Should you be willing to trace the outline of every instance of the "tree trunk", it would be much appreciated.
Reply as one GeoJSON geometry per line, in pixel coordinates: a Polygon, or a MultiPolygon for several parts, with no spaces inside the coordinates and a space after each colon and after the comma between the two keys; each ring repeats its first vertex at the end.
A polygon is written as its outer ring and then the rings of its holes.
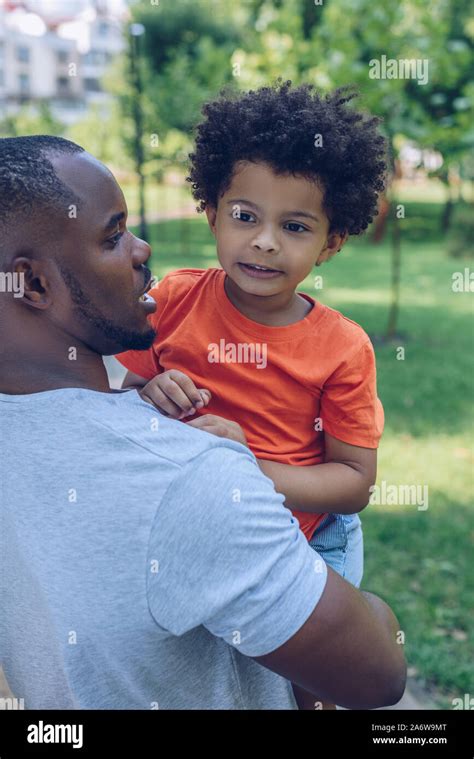
{"type": "Polygon", "coordinates": [[[372,242],[375,244],[382,242],[385,236],[387,224],[389,218],[390,204],[385,193],[379,197],[378,210],[378,214],[375,218],[373,227],[372,242]]]}
{"type": "Polygon", "coordinates": [[[139,211],[140,220],[139,225],[141,239],[148,241],[148,234],[146,218],[145,197],[145,178],[143,169],[144,165],[144,151],[142,142],[143,136],[143,123],[142,100],[143,91],[140,67],[140,58],[138,37],[130,35],[130,69],[131,81],[133,89],[132,98],[132,114],[134,125],[134,137],[133,135],[134,149],[135,169],[138,179],[139,211]]]}
{"type": "Polygon", "coordinates": [[[399,311],[400,289],[401,257],[401,236],[400,221],[397,215],[397,205],[396,198],[392,197],[391,205],[393,210],[391,232],[391,299],[386,334],[386,339],[392,339],[396,333],[399,311]]]}
{"type": "Polygon", "coordinates": [[[443,233],[447,233],[451,227],[452,215],[456,199],[455,190],[450,181],[448,171],[441,173],[440,178],[446,190],[446,201],[443,208],[440,219],[440,231],[443,233]]]}

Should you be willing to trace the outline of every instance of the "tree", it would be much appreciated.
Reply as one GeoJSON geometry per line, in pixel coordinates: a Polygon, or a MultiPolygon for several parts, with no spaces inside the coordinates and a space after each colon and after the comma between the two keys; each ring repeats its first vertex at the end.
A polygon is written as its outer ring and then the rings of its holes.
{"type": "Polygon", "coordinates": [[[456,197],[456,193],[450,182],[453,167],[459,172],[467,152],[474,149],[473,105],[474,95],[474,15],[471,0],[447,0],[443,5],[440,15],[434,20],[428,17],[427,22],[430,38],[439,40],[439,47],[433,62],[429,83],[424,88],[417,88],[413,81],[407,81],[406,92],[409,105],[415,115],[418,128],[416,136],[420,146],[433,148],[443,156],[443,165],[436,173],[446,188],[446,203],[440,219],[441,232],[446,232],[449,228],[456,197]]]}
{"type": "Polygon", "coordinates": [[[241,34],[237,27],[237,21],[240,10],[207,0],[197,3],[193,0],[180,0],[180,3],[152,6],[147,2],[142,2],[133,7],[134,20],[144,25],[146,30],[143,40],[144,70],[144,86],[153,120],[153,131],[162,133],[171,128],[190,133],[197,120],[203,102],[217,93],[224,85],[234,81],[231,59],[234,50],[241,40],[241,34]]]}

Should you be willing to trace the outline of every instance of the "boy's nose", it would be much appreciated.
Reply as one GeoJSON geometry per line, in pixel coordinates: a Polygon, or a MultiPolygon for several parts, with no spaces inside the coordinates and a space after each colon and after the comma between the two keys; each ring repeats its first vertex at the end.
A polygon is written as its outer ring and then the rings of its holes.
{"type": "Polygon", "coordinates": [[[262,250],[268,252],[278,252],[279,248],[278,242],[275,236],[270,232],[263,232],[254,238],[252,243],[252,247],[257,250],[262,250]]]}

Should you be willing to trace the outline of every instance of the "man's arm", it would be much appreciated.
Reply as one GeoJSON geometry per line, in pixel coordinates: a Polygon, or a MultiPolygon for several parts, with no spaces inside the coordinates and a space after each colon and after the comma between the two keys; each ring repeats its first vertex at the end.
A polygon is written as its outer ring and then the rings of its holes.
{"type": "Polygon", "coordinates": [[[142,388],[147,384],[148,380],[132,372],[127,371],[122,384],[122,389],[127,389],[127,388],[140,390],[142,388]]]}
{"type": "Polygon", "coordinates": [[[263,656],[253,657],[257,662],[318,696],[319,700],[327,700],[350,709],[371,709],[385,707],[397,703],[402,697],[406,682],[406,665],[402,646],[397,643],[396,636],[400,626],[390,607],[374,594],[359,591],[328,567],[328,574],[325,589],[312,614],[298,632],[276,650],[263,656]]]}
{"type": "Polygon", "coordinates": [[[400,626],[387,605],[371,594],[363,594],[330,569],[309,545],[271,484],[240,445],[224,440],[222,446],[207,450],[188,462],[174,479],[162,503],[150,537],[150,557],[160,556],[160,571],[148,576],[148,597],[150,609],[157,623],[175,635],[181,635],[201,624],[245,655],[326,700],[354,709],[383,707],[400,700],[405,685],[405,665],[402,646],[397,644],[396,633],[400,626]],[[168,525],[181,524],[180,532],[164,528],[168,525]]]}
{"type": "Polygon", "coordinates": [[[312,466],[295,466],[259,459],[259,467],[273,482],[276,490],[285,496],[287,506],[293,509],[314,513],[344,513],[351,514],[362,510],[369,502],[371,486],[376,482],[377,449],[357,447],[343,442],[325,433],[326,463],[312,466]]]}

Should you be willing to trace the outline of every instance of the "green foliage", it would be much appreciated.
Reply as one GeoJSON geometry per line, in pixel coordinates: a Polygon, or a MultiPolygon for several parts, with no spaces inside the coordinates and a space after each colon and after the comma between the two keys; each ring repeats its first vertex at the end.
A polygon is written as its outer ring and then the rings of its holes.
{"type": "Polygon", "coordinates": [[[419,87],[412,81],[407,81],[406,92],[408,109],[416,115],[419,126],[417,140],[423,146],[433,147],[443,154],[445,168],[459,159],[461,155],[474,147],[473,111],[474,93],[474,12],[471,0],[444,0],[436,4],[434,14],[427,13],[424,22],[424,57],[430,57],[430,76],[427,86],[419,87]]]}
{"type": "MultiPolygon", "coordinates": [[[[467,0],[434,0],[427,9],[425,0],[402,0],[398,3],[375,4],[370,0],[327,0],[320,5],[304,0],[242,0],[236,4],[222,0],[182,0],[151,5],[148,0],[140,0],[132,6],[133,20],[145,25],[145,33],[138,41],[144,90],[142,101],[144,124],[143,145],[149,172],[161,177],[166,169],[173,164],[183,168],[184,157],[191,147],[193,128],[199,118],[202,104],[217,95],[225,84],[248,90],[279,78],[311,82],[324,91],[350,83],[356,84],[362,94],[362,105],[384,119],[383,128],[390,139],[393,156],[408,138],[422,147],[439,149],[444,158],[443,173],[452,162],[465,172],[466,158],[474,142],[471,107],[474,91],[472,80],[474,19],[467,0]],[[369,75],[369,62],[383,55],[390,59],[427,59],[429,63],[429,83],[423,86],[410,79],[372,79],[369,75]],[[175,150],[176,138],[167,139],[170,131],[182,134],[180,149],[175,150]],[[158,135],[160,145],[152,144],[151,135],[158,135]]],[[[133,156],[132,90],[127,52],[106,81],[106,87],[113,93],[121,109],[109,119],[112,142],[122,140],[125,155],[133,156]]],[[[105,145],[100,141],[99,150],[105,151],[105,145]]]]}
{"type": "Polygon", "coordinates": [[[427,7],[425,0],[402,0],[398,3],[375,4],[370,0],[339,0],[316,6],[303,0],[282,0],[278,9],[270,2],[262,3],[256,25],[259,34],[242,51],[242,86],[258,84],[279,77],[312,82],[324,90],[352,83],[360,88],[366,107],[384,118],[386,131],[392,140],[395,135],[401,134],[423,146],[438,149],[448,162],[468,152],[474,144],[474,133],[472,128],[474,26],[473,5],[467,0],[436,0],[427,7]],[[428,83],[424,85],[412,79],[372,79],[369,75],[369,63],[384,56],[388,59],[428,59],[428,83]]]}
{"type": "Polygon", "coordinates": [[[202,103],[221,89],[223,85],[232,81],[231,56],[241,37],[236,23],[237,18],[225,10],[225,4],[208,1],[196,3],[192,0],[180,0],[180,3],[151,6],[144,1],[133,8],[135,20],[145,25],[146,32],[143,38],[144,65],[142,69],[145,82],[146,99],[150,104],[154,130],[162,132],[171,128],[189,132],[198,120],[202,103]]]}
{"type": "Polygon", "coordinates": [[[200,57],[199,42],[204,39],[211,40],[217,47],[224,47],[235,42],[239,35],[234,26],[231,7],[229,13],[222,2],[182,0],[178,3],[163,2],[158,6],[151,6],[147,0],[143,0],[133,6],[134,20],[144,25],[146,30],[144,38],[144,52],[153,73],[161,75],[164,66],[179,57],[185,57],[197,62],[200,57]]]}
{"type": "Polygon", "coordinates": [[[16,114],[7,116],[0,121],[0,136],[6,137],[23,136],[28,136],[42,134],[62,136],[64,129],[62,123],[54,117],[49,106],[44,101],[37,105],[23,105],[16,114]]]}
{"type": "Polygon", "coordinates": [[[125,153],[123,143],[123,135],[121,131],[124,126],[118,110],[118,104],[114,101],[105,114],[99,106],[91,106],[85,117],[68,128],[66,136],[83,147],[98,159],[109,165],[120,165],[121,170],[132,169],[132,164],[125,153]]]}

